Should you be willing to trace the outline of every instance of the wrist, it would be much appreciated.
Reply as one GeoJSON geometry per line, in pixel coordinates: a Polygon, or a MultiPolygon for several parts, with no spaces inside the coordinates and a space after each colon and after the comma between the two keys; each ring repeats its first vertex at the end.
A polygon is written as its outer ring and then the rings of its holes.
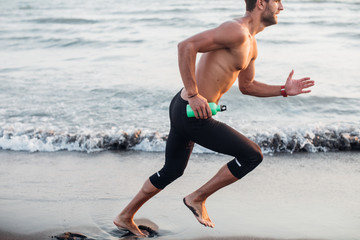
{"type": "Polygon", "coordinates": [[[188,95],[188,99],[190,99],[195,97],[200,93],[196,92],[198,93],[190,94],[188,95]]]}
{"type": "Polygon", "coordinates": [[[281,94],[283,97],[287,97],[288,95],[285,88],[285,85],[281,85],[281,90],[280,88],[281,94]]]}

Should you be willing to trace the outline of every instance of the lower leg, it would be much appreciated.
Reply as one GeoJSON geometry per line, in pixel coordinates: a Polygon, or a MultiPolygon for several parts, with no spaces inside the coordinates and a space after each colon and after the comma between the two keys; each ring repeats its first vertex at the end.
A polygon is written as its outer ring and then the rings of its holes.
{"type": "Polygon", "coordinates": [[[145,202],[161,191],[161,189],[159,189],[153,186],[153,185],[148,178],[138,193],[132,200],[114,220],[113,222],[117,227],[126,229],[138,236],[146,236],[139,229],[133,220],[135,214],[145,202]]]}
{"type": "Polygon", "coordinates": [[[238,178],[234,177],[230,171],[227,165],[224,165],[218,172],[214,177],[197,190],[190,194],[184,198],[184,202],[190,209],[194,214],[198,221],[205,226],[214,227],[214,225],[211,221],[207,213],[205,206],[205,202],[208,197],[215,192],[224,187],[238,180],[238,178]]]}

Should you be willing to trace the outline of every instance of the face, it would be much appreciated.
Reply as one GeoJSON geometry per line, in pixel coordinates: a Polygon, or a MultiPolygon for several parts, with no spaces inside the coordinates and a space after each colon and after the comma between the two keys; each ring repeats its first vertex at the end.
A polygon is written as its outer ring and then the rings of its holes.
{"type": "Polygon", "coordinates": [[[263,2],[266,6],[265,5],[265,9],[262,15],[262,21],[265,25],[266,26],[270,26],[276,24],[277,24],[277,15],[284,9],[282,4],[281,0],[269,0],[269,2],[267,4],[264,0],[263,2]]]}

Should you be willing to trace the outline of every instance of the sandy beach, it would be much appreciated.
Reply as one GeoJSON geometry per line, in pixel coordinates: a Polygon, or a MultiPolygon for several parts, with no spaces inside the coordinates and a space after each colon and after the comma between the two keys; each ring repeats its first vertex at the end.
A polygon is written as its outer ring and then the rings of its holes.
{"type": "MultiPolygon", "coordinates": [[[[206,181],[224,164],[229,160],[228,156],[213,154],[193,154],[183,177],[179,179],[150,201],[137,213],[137,218],[145,218],[159,226],[159,239],[302,239],[351,240],[360,239],[360,173],[360,156],[358,152],[341,153],[301,154],[282,154],[271,156],[265,156],[264,162],[252,173],[240,181],[218,192],[208,199],[207,206],[209,214],[216,226],[212,229],[201,227],[182,203],[182,198],[206,181]]],[[[83,234],[92,239],[119,239],[119,235],[111,220],[132,198],[147,177],[163,165],[163,153],[152,153],[128,151],[124,152],[81,153],[77,152],[33,153],[6,151],[0,151],[0,239],[47,239],[65,232],[74,232],[83,234]]]]}

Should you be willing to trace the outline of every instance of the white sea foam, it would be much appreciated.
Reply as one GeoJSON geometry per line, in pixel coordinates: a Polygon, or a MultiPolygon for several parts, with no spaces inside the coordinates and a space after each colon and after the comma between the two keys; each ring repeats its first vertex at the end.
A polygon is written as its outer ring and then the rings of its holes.
{"type": "MultiPolygon", "coordinates": [[[[39,129],[31,128],[17,124],[16,128],[8,126],[0,129],[0,149],[18,151],[41,152],[70,151],[93,152],[111,150],[130,150],[154,152],[161,152],[165,150],[167,134],[144,129],[144,130],[135,129],[126,131],[115,128],[100,132],[83,129],[77,132],[71,133],[64,131],[49,129],[39,129]]],[[[273,128],[267,131],[257,131],[245,135],[258,144],[262,149],[264,153],[287,152],[291,153],[296,152],[310,152],[339,151],[360,150],[360,132],[359,128],[342,128],[331,126],[322,126],[321,128],[295,129],[285,129],[273,128]]],[[[200,153],[211,153],[213,152],[197,145],[193,152],[200,153]]]]}

